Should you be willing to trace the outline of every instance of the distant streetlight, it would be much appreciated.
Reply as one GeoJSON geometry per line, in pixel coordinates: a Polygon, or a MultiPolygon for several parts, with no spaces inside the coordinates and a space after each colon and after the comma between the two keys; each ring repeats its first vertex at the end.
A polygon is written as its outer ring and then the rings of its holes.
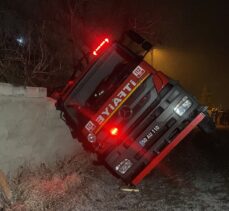
{"type": "Polygon", "coordinates": [[[18,44],[18,45],[23,46],[24,46],[25,42],[25,39],[23,37],[20,37],[16,38],[16,40],[18,44]]]}

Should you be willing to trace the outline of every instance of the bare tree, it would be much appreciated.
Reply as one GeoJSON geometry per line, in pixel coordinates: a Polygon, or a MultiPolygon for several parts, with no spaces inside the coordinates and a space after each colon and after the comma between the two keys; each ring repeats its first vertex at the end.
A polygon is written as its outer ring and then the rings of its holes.
{"type": "Polygon", "coordinates": [[[4,81],[16,84],[31,85],[35,86],[41,84],[45,84],[49,79],[54,74],[61,69],[61,63],[56,64],[55,55],[51,54],[47,44],[46,25],[44,21],[40,27],[35,25],[29,24],[28,30],[26,36],[13,39],[11,34],[4,32],[0,33],[0,53],[1,51],[0,60],[0,76],[4,81]]]}
{"type": "Polygon", "coordinates": [[[152,4],[147,11],[148,3],[143,4],[137,0],[132,1],[128,0],[124,1],[118,1],[112,0],[108,2],[104,0],[36,0],[32,1],[26,0],[16,0],[14,1],[4,0],[8,2],[8,8],[1,12],[8,12],[15,15],[14,25],[18,20],[20,16],[23,22],[19,24],[18,30],[11,31],[6,27],[0,28],[0,80],[16,84],[30,85],[55,86],[63,84],[72,71],[82,71],[89,62],[88,54],[93,48],[93,42],[100,33],[106,31],[112,35],[112,38],[117,40],[122,33],[129,29],[133,29],[150,39],[153,43],[157,43],[161,18],[155,10],[152,4]],[[18,42],[17,39],[22,29],[23,43],[18,42]],[[34,12],[29,12],[29,8],[33,8],[34,12]],[[32,6],[36,3],[36,7],[32,6]]]}

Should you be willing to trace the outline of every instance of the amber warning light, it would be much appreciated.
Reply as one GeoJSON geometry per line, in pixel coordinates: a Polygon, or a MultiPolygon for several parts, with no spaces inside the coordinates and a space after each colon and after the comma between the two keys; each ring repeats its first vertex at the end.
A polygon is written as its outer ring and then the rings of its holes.
{"type": "Polygon", "coordinates": [[[109,43],[109,39],[107,38],[105,38],[100,44],[93,52],[93,55],[96,56],[98,55],[98,53],[100,50],[104,45],[109,43]]]}

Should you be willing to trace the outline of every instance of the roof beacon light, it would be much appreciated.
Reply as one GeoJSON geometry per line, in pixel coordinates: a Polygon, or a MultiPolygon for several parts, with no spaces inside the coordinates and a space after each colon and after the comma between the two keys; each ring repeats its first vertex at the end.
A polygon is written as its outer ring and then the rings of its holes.
{"type": "Polygon", "coordinates": [[[93,52],[93,55],[96,56],[98,55],[98,51],[107,43],[109,43],[109,39],[107,38],[105,38],[100,44],[93,52]]]}

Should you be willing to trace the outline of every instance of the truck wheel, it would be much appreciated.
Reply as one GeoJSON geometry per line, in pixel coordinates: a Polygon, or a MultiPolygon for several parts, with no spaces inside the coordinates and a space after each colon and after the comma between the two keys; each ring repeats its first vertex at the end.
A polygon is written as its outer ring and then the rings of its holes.
{"type": "Polygon", "coordinates": [[[206,116],[205,117],[202,121],[203,122],[200,122],[198,126],[200,130],[202,130],[204,133],[209,134],[215,132],[215,129],[216,127],[212,119],[208,114],[209,113],[205,113],[206,116]]]}

